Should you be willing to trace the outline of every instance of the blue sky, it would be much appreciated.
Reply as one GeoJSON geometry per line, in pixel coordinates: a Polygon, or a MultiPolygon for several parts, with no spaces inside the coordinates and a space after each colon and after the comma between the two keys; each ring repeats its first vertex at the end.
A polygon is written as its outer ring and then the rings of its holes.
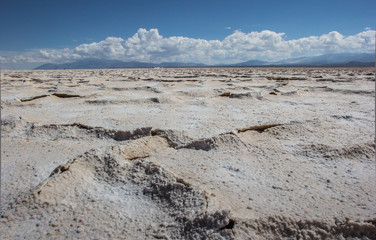
{"type": "Polygon", "coordinates": [[[1,32],[0,43],[0,59],[9,66],[24,65],[28,63],[34,65],[45,62],[61,62],[88,57],[114,58],[126,61],[131,60],[160,62],[165,61],[198,61],[206,63],[233,62],[255,58],[265,60],[278,60],[284,58],[338,52],[372,52],[371,43],[374,39],[376,1],[361,0],[353,1],[344,0],[304,1],[270,1],[266,0],[247,1],[237,0],[227,1],[201,0],[123,1],[67,0],[63,1],[39,0],[0,0],[0,28],[1,32]]]}

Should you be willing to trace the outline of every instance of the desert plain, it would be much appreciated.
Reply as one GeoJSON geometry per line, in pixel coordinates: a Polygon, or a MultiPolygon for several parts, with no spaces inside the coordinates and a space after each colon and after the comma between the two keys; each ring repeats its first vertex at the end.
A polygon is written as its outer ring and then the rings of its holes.
{"type": "Polygon", "coordinates": [[[375,103],[375,68],[160,68],[156,69],[130,69],[1,71],[1,203],[0,234],[2,239],[376,239],[375,103]]]}

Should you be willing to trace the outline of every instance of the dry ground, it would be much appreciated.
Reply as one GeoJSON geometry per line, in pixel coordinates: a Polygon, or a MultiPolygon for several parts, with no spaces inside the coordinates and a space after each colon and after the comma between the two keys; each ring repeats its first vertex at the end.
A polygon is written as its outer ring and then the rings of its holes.
{"type": "Polygon", "coordinates": [[[48,71],[3,71],[1,79],[1,205],[0,234],[3,239],[41,239],[45,238],[98,239],[312,239],[322,238],[376,239],[375,108],[375,72],[373,68],[187,68],[182,69],[72,70],[48,71]]]}

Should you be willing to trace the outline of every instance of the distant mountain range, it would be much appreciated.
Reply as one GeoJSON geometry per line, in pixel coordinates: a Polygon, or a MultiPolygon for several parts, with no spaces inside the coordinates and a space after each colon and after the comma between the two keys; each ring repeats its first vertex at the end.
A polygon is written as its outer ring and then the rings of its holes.
{"type": "Polygon", "coordinates": [[[205,64],[195,63],[168,62],[159,63],[159,64],[135,61],[125,62],[119,60],[105,59],[99,59],[89,58],[87,59],[78,60],[74,62],[61,64],[54,64],[50,63],[44,64],[34,69],[37,70],[43,70],[66,69],[103,69],[126,68],[145,68],[164,67],[168,68],[169,67],[199,67],[206,66],[205,64]]]}
{"type": "Polygon", "coordinates": [[[231,65],[229,66],[303,66],[326,67],[362,67],[360,66],[369,67],[375,66],[375,54],[357,53],[341,53],[339,54],[331,54],[309,57],[305,57],[288,59],[276,62],[269,62],[256,60],[252,60],[244,62],[231,65]]]}
{"type": "Polygon", "coordinates": [[[163,67],[167,68],[172,67],[217,67],[221,66],[226,67],[246,67],[269,66],[277,66],[281,67],[286,66],[301,66],[330,67],[370,67],[375,66],[375,54],[357,53],[342,53],[340,54],[330,54],[311,57],[307,57],[288,59],[276,62],[271,62],[256,60],[252,60],[235,64],[227,64],[207,65],[200,63],[165,62],[156,64],[157,63],[137,62],[138,61],[124,62],[119,60],[105,59],[94,59],[94,58],[78,60],[74,62],[61,64],[54,64],[50,63],[39,66],[35,70],[71,69],[102,69],[125,68],[148,68],[163,67]]]}
{"type": "Polygon", "coordinates": [[[344,65],[342,66],[353,65],[355,66],[360,65],[365,65],[369,64],[369,66],[375,66],[375,54],[369,54],[361,53],[363,54],[355,53],[343,53],[339,54],[321,55],[319,56],[290,59],[278,62],[278,64],[282,64],[286,65],[290,64],[301,65],[326,66],[331,65],[335,66],[336,65],[344,65]]]}

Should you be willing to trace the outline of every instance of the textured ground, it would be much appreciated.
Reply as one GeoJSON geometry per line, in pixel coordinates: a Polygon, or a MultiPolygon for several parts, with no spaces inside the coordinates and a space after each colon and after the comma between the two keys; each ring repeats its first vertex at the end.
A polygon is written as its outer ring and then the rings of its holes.
{"type": "Polygon", "coordinates": [[[204,68],[188,69],[73,70],[45,71],[2,71],[1,82],[1,206],[0,233],[3,239],[41,239],[45,238],[94,239],[318,239],[376,239],[375,104],[375,68],[204,68]]]}

